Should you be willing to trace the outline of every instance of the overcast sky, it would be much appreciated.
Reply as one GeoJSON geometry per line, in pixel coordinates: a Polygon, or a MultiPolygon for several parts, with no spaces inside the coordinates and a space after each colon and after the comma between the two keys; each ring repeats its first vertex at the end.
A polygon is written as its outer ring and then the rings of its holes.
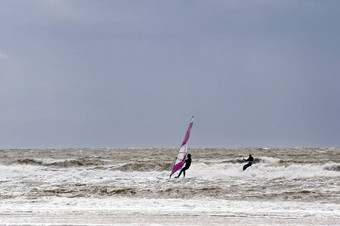
{"type": "Polygon", "coordinates": [[[266,0],[145,0],[100,0],[0,0],[0,148],[120,147],[177,147],[181,144],[192,115],[196,117],[190,140],[190,146],[207,147],[340,146],[340,0],[284,0],[280,1],[266,0]]]}

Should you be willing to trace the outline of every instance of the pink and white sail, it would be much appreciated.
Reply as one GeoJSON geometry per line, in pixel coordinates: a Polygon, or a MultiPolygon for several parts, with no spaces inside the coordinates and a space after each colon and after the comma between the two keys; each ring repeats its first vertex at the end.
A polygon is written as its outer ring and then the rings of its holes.
{"type": "Polygon", "coordinates": [[[188,150],[188,142],[190,135],[191,130],[193,125],[194,117],[193,115],[192,118],[186,133],[184,139],[180,148],[174,164],[172,171],[170,175],[170,177],[177,171],[182,168],[183,165],[186,159],[187,154],[188,150]]]}

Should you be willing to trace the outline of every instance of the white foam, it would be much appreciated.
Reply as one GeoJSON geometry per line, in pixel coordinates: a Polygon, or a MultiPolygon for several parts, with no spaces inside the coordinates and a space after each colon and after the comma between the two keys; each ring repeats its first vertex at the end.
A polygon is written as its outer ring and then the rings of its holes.
{"type": "Polygon", "coordinates": [[[260,163],[268,164],[269,163],[279,163],[280,161],[280,159],[271,157],[261,157],[260,159],[260,163]]]}
{"type": "Polygon", "coordinates": [[[324,164],[323,167],[324,170],[335,171],[340,171],[340,163],[329,162],[329,163],[324,164]]]}

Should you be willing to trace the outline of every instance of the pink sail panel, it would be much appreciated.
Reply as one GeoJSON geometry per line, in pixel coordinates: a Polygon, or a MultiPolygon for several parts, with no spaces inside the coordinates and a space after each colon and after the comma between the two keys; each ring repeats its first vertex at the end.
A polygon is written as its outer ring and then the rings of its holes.
{"type": "Polygon", "coordinates": [[[174,164],[174,166],[170,175],[170,177],[177,171],[182,168],[183,165],[185,161],[187,154],[187,150],[188,142],[190,135],[191,130],[193,125],[194,117],[195,116],[193,116],[190,123],[185,136],[183,142],[181,146],[174,164]]]}
{"type": "Polygon", "coordinates": [[[193,124],[194,116],[192,116],[192,118],[188,128],[182,144],[181,146],[185,145],[189,139],[190,134],[193,124]]]}
{"type": "Polygon", "coordinates": [[[180,163],[175,164],[171,173],[170,177],[177,171],[182,168],[183,165],[185,161],[186,157],[186,155],[185,155],[182,161],[178,162],[180,163]]]}

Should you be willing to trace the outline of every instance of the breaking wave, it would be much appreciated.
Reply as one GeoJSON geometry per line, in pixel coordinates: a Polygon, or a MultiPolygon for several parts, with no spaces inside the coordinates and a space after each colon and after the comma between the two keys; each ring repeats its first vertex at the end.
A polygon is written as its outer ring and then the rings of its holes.
{"type": "Polygon", "coordinates": [[[281,160],[277,158],[269,157],[261,157],[259,161],[261,163],[270,164],[274,164],[281,163],[281,160]]]}
{"type": "Polygon", "coordinates": [[[325,164],[323,167],[324,170],[333,171],[340,171],[340,163],[327,163],[329,164],[325,164]]]}
{"type": "Polygon", "coordinates": [[[87,159],[75,159],[55,161],[44,162],[44,161],[33,159],[20,159],[15,162],[15,163],[20,164],[32,165],[36,165],[50,167],[58,167],[65,168],[70,167],[89,166],[95,166],[104,165],[105,163],[106,162],[96,159],[97,160],[87,159]]]}
{"type": "Polygon", "coordinates": [[[114,167],[112,168],[113,170],[126,171],[130,172],[133,171],[159,171],[170,170],[172,166],[172,163],[156,163],[156,164],[152,162],[133,162],[135,163],[130,163],[124,164],[118,167],[114,167]]]}
{"type": "Polygon", "coordinates": [[[48,167],[64,168],[75,167],[88,167],[95,166],[103,169],[107,168],[111,170],[115,170],[127,172],[138,171],[159,171],[170,170],[172,166],[172,162],[165,162],[155,163],[152,161],[141,161],[133,162],[122,164],[112,166],[109,162],[98,159],[75,159],[55,161],[44,161],[33,159],[27,158],[29,159],[20,159],[14,162],[21,165],[32,165],[48,167]]]}

